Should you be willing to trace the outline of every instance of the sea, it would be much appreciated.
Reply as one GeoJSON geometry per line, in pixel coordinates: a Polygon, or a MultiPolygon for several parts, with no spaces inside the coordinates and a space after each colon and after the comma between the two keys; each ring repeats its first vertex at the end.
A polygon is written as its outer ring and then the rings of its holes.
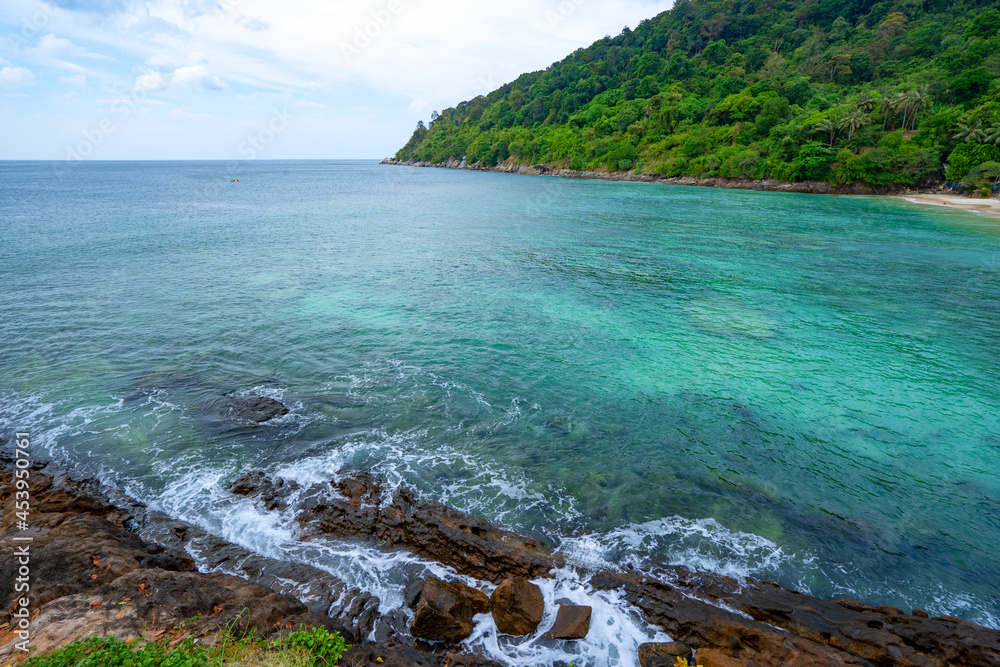
{"type": "Polygon", "coordinates": [[[432,499],[550,542],[568,555],[568,567],[543,585],[546,598],[594,605],[594,628],[587,640],[568,644],[498,637],[484,619],[466,647],[517,664],[634,664],[636,644],[663,636],[615,594],[590,589],[586,573],[602,566],[654,573],[665,564],[774,581],[800,592],[956,616],[1000,628],[1000,221],[979,214],[888,198],[759,192],[380,165],[375,161],[0,162],[0,435],[10,447],[14,432],[30,432],[34,455],[91,475],[151,506],[268,556],[310,563],[380,596],[383,612],[403,606],[401,589],[416,566],[450,577],[444,567],[371,544],[303,541],[292,515],[228,493],[226,486],[245,471],[264,470],[311,485],[365,470],[432,499]],[[283,402],[291,412],[258,428],[221,422],[205,407],[220,396],[263,395],[283,402]]]}

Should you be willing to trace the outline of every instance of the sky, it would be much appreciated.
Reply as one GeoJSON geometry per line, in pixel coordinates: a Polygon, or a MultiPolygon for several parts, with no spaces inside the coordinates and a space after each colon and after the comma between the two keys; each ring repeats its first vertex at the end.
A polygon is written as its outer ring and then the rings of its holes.
{"type": "Polygon", "coordinates": [[[82,160],[159,159],[326,159],[379,158],[391,155],[407,141],[418,120],[428,121],[431,113],[492,90],[524,73],[545,68],[577,49],[669,8],[674,0],[507,0],[498,3],[461,0],[100,0],[4,0],[0,6],[0,159],[82,160]]]}

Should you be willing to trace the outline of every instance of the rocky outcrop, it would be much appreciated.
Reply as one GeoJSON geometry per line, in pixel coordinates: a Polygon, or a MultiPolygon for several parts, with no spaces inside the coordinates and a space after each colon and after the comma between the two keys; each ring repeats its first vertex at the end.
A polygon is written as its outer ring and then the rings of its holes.
{"type": "MultiPolygon", "coordinates": [[[[563,561],[549,546],[435,503],[416,499],[408,489],[391,490],[365,474],[306,490],[264,474],[244,476],[232,489],[275,507],[301,501],[297,517],[315,538],[368,538],[431,556],[481,580],[500,582],[489,599],[480,590],[431,578],[407,587],[406,598],[415,607],[413,620],[404,609],[379,617],[379,600],[311,566],[272,560],[147,508],[111,490],[36,466],[30,476],[32,511],[27,527],[17,525],[10,465],[0,460],[0,603],[0,624],[11,621],[11,602],[18,598],[13,537],[31,538],[33,646],[39,652],[91,634],[113,634],[119,638],[196,637],[212,641],[224,625],[265,636],[297,627],[320,625],[340,632],[355,645],[348,654],[355,665],[494,666],[489,660],[447,652],[448,647],[468,636],[475,615],[491,611],[500,633],[535,633],[545,610],[540,590],[523,577],[542,577],[563,561]],[[432,647],[413,641],[411,634],[442,642],[432,647]]],[[[841,600],[821,600],[758,581],[742,581],[665,566],[662,579],[617,572],[592,572],[588,584],[598,590],[616,590],[651,622],[669,632],[675,643],[642,646],[638,656],[644,666],[667,664],[695,648],[698,664],[720,667],[747,666],[980,667],[1000,665],[1000,632],[955,619],[841,600]]],[[[564,641],[587,633],[588,607],[562,606],[548,637],[564,641]]],[[[0,631],[0,659],[12,655],[13,634],[0,631]]]]}
{"type": "MultiPolygon", "coordinates": [[[[313,613],[299,600],[246,580],[218,573],[206,574],[195,571],[195,561],[187,555],[148,542],[127,528],[134,526],[134,515],[111,504],[92,483],[82,483],[43,472],[37,467],[30,471],[28,488],[33,506],[26,526],[13,524],[15,498],[9,461],[0,467],[0,499],[3,509],[0,555],[0,597],[5,603],[0,621],[10,623],[14,600],[24,594],[15,590],[16,545],[28,545],[30,557],[31,648],[36,654],[94,634],[113,635],[123,640],[162,637],[183,621],[199,616],[185,625],[183,636],[211,639],[225,626],[237,633],[253,631],[264,637],[284,629],[305,625],[342,630],[342,624],[324,614],[313,613]]],[[[14,655],[16,635],[3,631],[0,643],[0,659],[14,655]]]]}
{"type": "Polygon", "coordinates": [[[651,621],[697,650],[698,662],[702,662],[702,649],[710,649],[749,666],[790,665],[836,665],[948,667],[955,665],[982,667],[1000,665],[1000,632],[949,617],[927,618],[908,615],[893,607],[876,607],[840,600],[822,600],[782,589],[772,583],[749,580],[740,583],[728,578],[675,568],[674,585],[638,575],[607,573],[596,574],[591,583],[598,589],[619,590],[651,621]]]}
{"type": "MultiPolygon", "coordinates": [[[[511,575],[529,577],[550,576],[550,571],[564,564],[563,558],[544,542],[501,528],[483,519],[457,511],[440,503],[416,498],[410,489],[401,487],[393,491],[371,475],[361,474],[330,483],[330,493],[317,493],[305,501],[297,519],[307,532],[349,537],[374,539],[387,546],[404,547],[416,553],[453,567],[460,573],[496,583],[511,575]]],[[[266,499],[280,482],[247,474],[232,484],[233,491],[266,499]]]]}
{"type": "MultiPolygon", "coordinates": [[[[789,192],[812,194],[832,194],[857,195],[890,194],[911,191],[906,188],[890,188],[878,190],[861,183],[834,185],[824,182],[783,182],[779,181],[720,178],[701,178],[682,176],[666,178],[658,174],[638,173],[633,171],[613,172],[565,169],[546,164],[525,165],[512,158],[494,166],[487,166],[477,162],[472,164],[453,158],[443,162],[434,163],[410,160],[402,161],[386,157],[381,163],[388,165],[474,170],[531,175],[545,175],[576,179],[639,182],[764,191],[789,192]]],[[[931,188],[923,188],[928,192],[936,192],[931,188]]]]}
{"type": "MultiPolygon", "coordinates": [[[[650,621],[677,639],[717,659],[749,665],[856,665],[945,667],[951,664],[1000,666],[1000,632],[944,616],[932,619],[886,607],[871,607],[858,603],[818,599],[785,590],[771,583],[749,580],[743,582],[677,567],[662,567],[670,582],[626,573],[594,572],[590,583],[597,589],[618,590],[650,621]]],[[[326,535],[374,538],[386,545],[402,546],[455,567],[458,572],[496,583],[508,578],[548,576],[550,569],[563,565],[560,555],[544,544],[433,502],[416,499],[406,487],[392,491],[367,474],[332,482],[326,490],[316,490],[298,515],[299,521],[318,536],[326,535]]],[[[274,490],[288,485],[267,476],[251,475],[239,479],[233,486],[246,494],[268,499],[274,490]]],[[[534,617],[541,618],[541,601],[524,623],[508,626],[497,616],[504,613],[506,602],[497,603],[495,591],[491,607],[499,630],[506,633],[534,632],[534,617]]]]}
{"type": "Polygon", "coordinates": [[[573,640],[585,638],[589,631],[592,612],[592,607],[588,606],[560,604],[558,609],[556,618],[552,627],[546,634],[546,638],[561,640],[573,640]]]}
{"type": "Polygon", "coordinates": [[[261,424],[288,414],[290,410],[279,401],[266,396],[250,395],[238,395],[217,398],[207,404],[205,411],[210,418],[222,422],[236,424],[261,424]]]}
{"type": "Polygon", "coordinates": [[[415,605],[414,618],[410,626],[410,632],[414,637],[434,641],[461,642],[471,635],[474,624],[473,616],[490,611],[490,600],[480,591],[456,582],[447,582],[434,578],[428,578],[423,584],[415,605]]]}
{"type": "Polygon", "coordinates": [[[532,633],[540,623],[544,612],[544,598],[540,588],[522,577],[512,577],[504,580],[493,592],[490,598],[492,616],[498,630],[504,634],[520,636],[532,633]]]}
{"type": "MultiPolygon", "coordinates": [[[[348,654],[352,665],[442,667],[446,665],[494,667],[495,662],[448,652],[430,653],[404,644],[406,627],[397,614],[378,618],[378,598],[351,588],[329,574],[309,566],[268,559],[212,535],[195,526],[169,518],[95,482],[74,480],[59,470],[33,465],[28,480],[32,509],[26,526],[17,526],[12,460],[0,457],[0,602],[8,602],[24,594],[14,590],[16,559],[10,545],[29,543],[31,556],[31,654],[39,654],[92,635],[114,636],[124,641],[140,638],[216,642],[224,629],[239,636],[248,633],[265,638],[307,627],[321,627],[341,633],[353,646],[348,654]],[[372,633],[379,644],[365,642],[372,633]]],[[[9,629],[11,605],[5,603],[0,620],[0,662],[23,655],[16,648],[17,635],[9,629]]],[[[469,603],[478,614],[489,601],[483,593],[468,588],[469,603]]]]}

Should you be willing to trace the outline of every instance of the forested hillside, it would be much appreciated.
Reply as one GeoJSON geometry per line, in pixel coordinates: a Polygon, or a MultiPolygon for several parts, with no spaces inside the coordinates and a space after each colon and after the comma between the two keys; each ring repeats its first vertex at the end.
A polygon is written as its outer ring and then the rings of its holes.
{"type": "Polygon", "coordinates": [[[865,183],[876,187],[916,184],[945,175],[951,180],[985,191],[1000,175],[1000,2],[979,0],[805,0],[678,0],[674,8],[612,38],[605,38],[542,71],[527,74],[493,92],[434,114],[428,126],[421,122],[396,159],[438,162],[453,158],[493,165],[511,159],[528,164],[547,163],[566,168],[712,177],[865,183]]]}

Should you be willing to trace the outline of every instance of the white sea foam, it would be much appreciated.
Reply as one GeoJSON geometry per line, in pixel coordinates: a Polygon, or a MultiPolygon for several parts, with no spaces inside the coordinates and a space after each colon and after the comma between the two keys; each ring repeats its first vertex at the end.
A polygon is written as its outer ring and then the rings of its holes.
{"type": "Polygon", "coordinates": [[[739,579],[778,571],[781,566],[793,559],[774,543],[758,535],[729,530],[711,518],[693,520],[676,516],[635,524],[629,524],[605,533],[564,539],[561,550],[578,563],[593,567],[626,567],[651,574],[658,574],[656,564],[685,565],[696,570],[712,572],[739,579]]]}
{"type": "Polygon", "coordinates": [[[545,612],[541,623],[535,633],[523,638],[500,635],[489,614],[477,616],[473,635],[463,643],[469,651],[484,653],[494,660],[525,667],[548,666],[562,662],[583,665],[631,667],[638,664],[637,649],[640,644],[652,641],[671,641],[667,634],[643,621],[636,610],[621,598],[618,591],[596,591],[573,569],[556,570],[554,579],[539,578],[533,581],[542,591],[545,601],[545,612]],[[585,639],[570,642],[544,639],[544,635],[552,627],[560,603],[583,605],[592,607],[590,631],[585,639]]]}

